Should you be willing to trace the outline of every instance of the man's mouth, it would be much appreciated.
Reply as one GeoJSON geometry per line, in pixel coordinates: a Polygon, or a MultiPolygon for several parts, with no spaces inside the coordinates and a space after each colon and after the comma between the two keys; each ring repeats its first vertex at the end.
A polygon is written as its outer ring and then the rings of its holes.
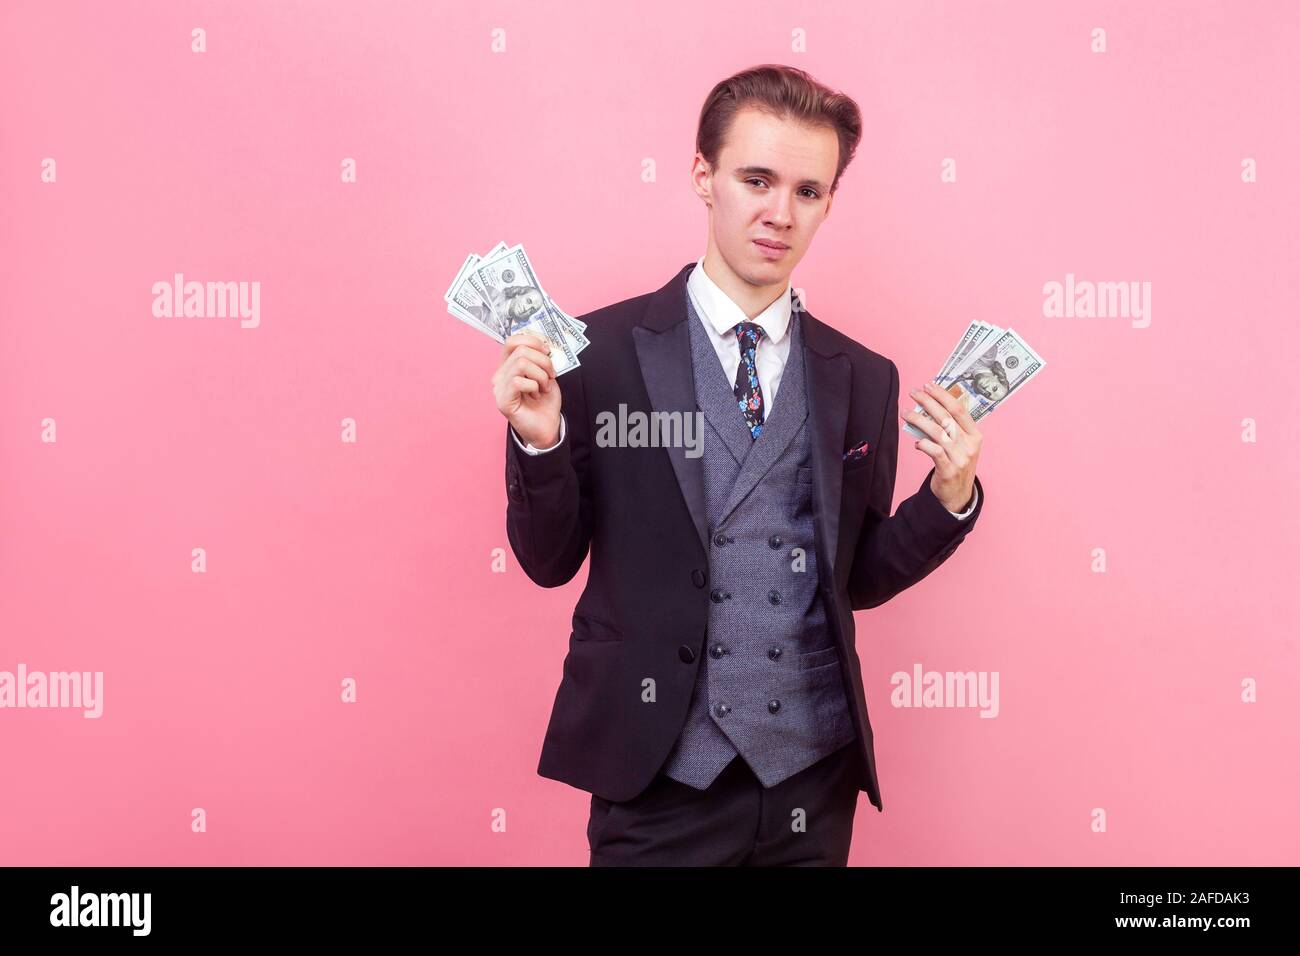
{"type": "Polygon", "coordinates": [[[789,248],[787,245],[769,240],[753,239],[754,244],[759,251],[761,255],[766,261],[775,262],[783,259],[789,248]]]}

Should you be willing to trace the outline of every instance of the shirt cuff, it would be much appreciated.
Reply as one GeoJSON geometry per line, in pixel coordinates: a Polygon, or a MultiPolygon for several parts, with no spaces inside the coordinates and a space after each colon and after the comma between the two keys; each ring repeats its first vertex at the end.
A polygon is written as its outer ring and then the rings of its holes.
{"type": "Polygon", "coordinates": [[[559,446],[563,442],[565,435],[565,420],[562,413],[559,433],[559,437],[555,444],[547,448],[537,448],[531,443],[524,444],[511,426],[510,430],[511,434],[519,448],[529,455],[538,455],[552,451],[559,446]]]}
{"type": "Polygon", "coordinates": [[[973,493],[972,501],[968,508],[962,513],[948,511],[954,517],[960,520],[964,520],[972,515],[979,501],[979,492],[977,487],[973,493]]]}

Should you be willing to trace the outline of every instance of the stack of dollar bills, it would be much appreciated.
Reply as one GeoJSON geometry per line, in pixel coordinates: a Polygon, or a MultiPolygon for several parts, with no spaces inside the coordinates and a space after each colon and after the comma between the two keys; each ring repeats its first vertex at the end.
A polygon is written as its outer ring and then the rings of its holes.
{"type": "Polygon", "coordinates": [[[552,346],[550,357],[557,377],[579,366],[578,354],[590,343],[584,334],[587,326],[561,310],[544,290],[521,244],[510,246],[502,242],[482,256],[470,253],[444,296],[449,313],[501,343],[517,331],[530,331],[549,341],[552,346]]]}
{"type": "MultiPolygon", "coordinates": [[[[1045,368],[1045,362],[1012,328],[1004,329],[988,323],[972,322],[932,382],[962,401],[976,423],[1045,368]]],[[[921,430],[909,422],[903,428],[916,438],[929,438],[921,430]]],[[[932,418],[918,402],[914,410],[926,418],[932,418]]]]}

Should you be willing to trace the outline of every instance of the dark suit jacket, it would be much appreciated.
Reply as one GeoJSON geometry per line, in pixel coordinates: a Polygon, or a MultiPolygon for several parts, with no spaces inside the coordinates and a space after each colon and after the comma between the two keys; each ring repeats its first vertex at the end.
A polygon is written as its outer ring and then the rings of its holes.
{"type": "MultiPolygon", "coordinates": [[[[557,449],[534,457],[520,450],[506,425],[507,535],[514,553],[530,580],[548,589],[571,581],[590,552],[588,580],[575,607],[563,671],[542,748],[538,773],[617,802],[634,797],[650,784],[680,733],[703,657],[709,598],[708,527],[701,457],[687,457],[685,447],[602,447],[596,442],[597,414],[607,412],[696,411],[686,300],[690,262],[659,290],[617,303],[581,317],[590,326],[581,366],[559,378],[567,436],[557,449]]],[[[933,572],[973,529],[986,499],[977,477],[978,510],[964,521],[953,516],[928,489],[933,470],[891,517],[899,440],[899,376],[895,364],[803,311],[802,320],[814,479],[815,547],[827,617],[837,640],[863,768],[858,787],[882,810],[852,611],[876,607],[933,572]],[[867,441],[867,455],[845,462],[843,453],[867,441]]]]}

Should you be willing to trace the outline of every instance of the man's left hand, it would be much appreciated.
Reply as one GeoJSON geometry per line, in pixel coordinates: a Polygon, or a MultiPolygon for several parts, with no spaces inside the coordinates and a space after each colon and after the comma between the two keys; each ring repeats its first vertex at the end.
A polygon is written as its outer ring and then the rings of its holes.
{"type": "Polygon", "coordinates": [[[914,445],[932,458],[935,469],[930,485],[931,490],[948,511],[961,513],[969,505],[973,495],[975,474],[982,443],[982,435],[962,401],[932,383],[926,383],[923,391],[913,390],[908,394],[932,416],[928,419],[912,409],[900,417],[925,433],[929,438],[917,440],[914,445]]]}

